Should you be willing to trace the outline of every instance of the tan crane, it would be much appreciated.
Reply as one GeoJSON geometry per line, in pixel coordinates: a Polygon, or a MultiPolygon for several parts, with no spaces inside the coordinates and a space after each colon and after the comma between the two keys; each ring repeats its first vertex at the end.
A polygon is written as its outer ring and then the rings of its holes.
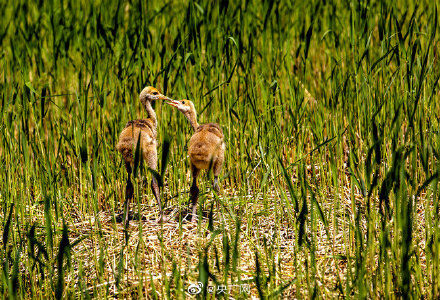
{"type": "MultiPolygon", "coordinates": [[[[131,177],[134,160],[133,152],[136,147],[139,138],[141,139],[139,143],[142,156],[148,167],[153,170],[157,170],[157,121],[155,112],[150,102],[157,100],[172,100],[163,95],[154,87],[148,86],[143,89],[139,95],[139,99],[147,112],[148,116],[146,119],[141,119],[129,121],[125,126],[119,137],[119,141],[116,148],[122,155],[125,162],[125,165],[128,175],[126,186],[125,199],[124,205],[126,214],[125,217],[125,223],[127,224],[129,217],[128,209],[129,201],[133,198],[134,188],[130,177],[131,177]]],[[[151,187],[153,193],[158,203],[160,210],[159,222],[163,217],[163,213],[162,209],[158,183],[154,176],[152,176],[151,187]]]]}
{"type": "Polygon", "coordinates": [[[197,113],[193,102],[185,99],[183,100],[171,100],[166,103],[176,108],[181,112],[182,112],[189,121],[194,131],[194,133],[190,139],[188,151],[189,153],[192,176],[192,184],[190,189],[190,193],[192,206],[192,216],[191,221],[194,222],[197,216],[196,212],[199,193],[199,189],[197,185],[197,178],[201,170],[204,169],[213,170],[214,178],[213,186],[214,190],[219,191],[218,178],[223,165],[225,149],[224,136],[221,127],[215,123],[210,123],[199,125],[197,122],[197,113]]]}

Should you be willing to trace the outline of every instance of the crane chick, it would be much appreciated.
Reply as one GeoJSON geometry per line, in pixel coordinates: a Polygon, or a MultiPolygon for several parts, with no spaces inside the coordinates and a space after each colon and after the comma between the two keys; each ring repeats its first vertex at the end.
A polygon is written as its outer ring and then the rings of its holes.
{"type": "MultiPolygon", "coordinates": [[[[122,155],[125,162],[125,165],[128,175],[126,186],[125,199],[124,205],[126,214],[125,219],[126,224],[128,224],[128,206],[129,202],[133,197],[134,189],[131,180],[132,169],[134,162],[133,151],[137,144],[139,138],[141,139],[139,144],[142,156],[148,167],[154,170],[157,170],[157,120],[155,112],[151,104],[153,100],[171,100],[171,99],[163,95],[154,87],[148,86],[141,91],[139,98],[147,113],[148,117],[145,119],[132,120],[127,123],[121,133],[116,148],[122,155]]],[[[159,191],[159,187],[157,181],[153,176],[151,183],[151,188],[160,208],[160,220],[162,220],[163,215],[159,191]]]]}
{"type": "Polygon", "coordinates": [[[219,192],[218,177],[222,168],[224,160],[225,149],[224,136],[221,127],[215,123],[209,123],[201,125],[197,124],[197,113],[193,102],[188,100],[171,100],[166,103],[176,108],[181,112],[182,112],[189,121],[193,129],[194,133],[190,139],[188,151],[189,153],[192,178],[192,185],[190,189],[190,193],[192,205],[192,216],[191,220],[193,223],[196,219],[196,212],[199,193],[199,189],[197,185],[197,178],[201,169],[208,169],[213,171],[214,176],[213,189],[219,192]]]}

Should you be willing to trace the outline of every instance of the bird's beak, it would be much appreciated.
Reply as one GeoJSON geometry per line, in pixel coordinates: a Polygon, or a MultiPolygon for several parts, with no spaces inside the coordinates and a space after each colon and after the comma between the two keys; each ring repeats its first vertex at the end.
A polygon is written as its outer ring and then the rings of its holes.
{"type": "Polygon", "coordinates": [[[158,97],[158,100],[163,100],[168,101],[172,100],[172,99],[164,95],[160,94],[158,97]]]}
{"type": "Polygon", "coordinates": [[[175,100],[169,99],[168,103],[167,101],[166,103],[171,106],[177,107],[179,103],[179,102],[175,100]]]}

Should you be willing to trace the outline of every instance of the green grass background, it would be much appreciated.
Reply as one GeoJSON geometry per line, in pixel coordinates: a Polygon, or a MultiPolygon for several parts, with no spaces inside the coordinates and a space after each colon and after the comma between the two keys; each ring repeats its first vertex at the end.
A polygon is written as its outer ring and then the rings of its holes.
{"type": "MultiPolygon", "coordinates": [[[[431,1],[320,1],[14,1],[1,0],[0,5],[0,137],[1,295],[7,298],[111,297],[186,298],[188,283],[197,280],[219,283],[250,282],[253,295],[260,298],[317,297],[440,297],[439,150],[439,124],[440,108],[438,82],[440,77],[437,9],[431,1]],[[193,100],[199,112],[199,122],[220,122],[228,145],[221,184],[224,192],[218,197],[210,191],[210,181],[202,179],[204,210],[214,212],[191,233],[191,238],[206,239],[186,252],[197,264],[190,264],[173,253],[160,225],[152,230],[160,242],[158,260],[146,263],[139,259],[146,251],[142,223],[132,223],[133,247],[124,244],[121,227],[113,220],[121,208],[126,174],[119,154],[115,151],[118,135],[127,121],[145,116],[137,96],[145,85],[154,85],[171,98],[193,100]],[[88,219],[92,225],[86,233],[81,229],[88,219]]],[[[189,175],[186,147],[191,131],[185,117],[162,103],[156,103],[159,141],[172,137],[163,193],[169,208],[183,208],[188,197],[189,175]]],[[[140,210],[144,204],[155,205],[149,188],[138,188],[146,192],[133,207],[140,210]]],[[[175,223],[174,237],[182,238],[185,224],[175,223]]],[[[233,297],[246,298],[243,294],[232,292],[233,297]]]]}

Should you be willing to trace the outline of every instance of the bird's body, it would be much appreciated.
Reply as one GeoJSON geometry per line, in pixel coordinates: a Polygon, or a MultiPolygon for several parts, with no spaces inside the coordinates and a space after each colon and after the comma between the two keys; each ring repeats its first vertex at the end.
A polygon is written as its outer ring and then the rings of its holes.
{"type": "MultiPolygon", "coordinates": [[[[133,164],[133,149],[136,147],[139,137],[141,138],[141,142],[140,146],[144,158],[150,158],[150,160],[155,156],[157,159],[157,154],[153,155],[156,151],[157,145],[157,129],[154,123],[151,119],[141,119],[137,120],[133,120],[128,122],[122,131],[119,137],[119,141],[116,147],[118,151],[122,154],[126,162],[133,164]]],[[[150,166],[155,164],[154,161],[147,161],[147,165],[150,166]]]]}
{"type": "Polygon", "coordinates": [[[213,188],[219,192],[218,177],[220,175],[224,160],[225,149],[224,136],[221,127],[215,123],[209,123],[201,125],[197,124],[197,114],[193,103],[188,100],[173,100],[167,103],[175,107],[185,115],[189,121],[194,131],[194,133],[190,139],[188,150],[190,161],[193,182],[190,190],[192,205],[192,221],[196,220],[196,213],[199,191],[197,184],[197,178],[201,170],[205,169],[213,171],[214,177],[213,188]]]}
{"type": "Polygon", "coordinates": [[[212,166],[214,174],[216,174],[216,167],[221,169],[221,166],[224,159],[224,155],[225,145],[223,141],[224,138],[222,130],[218,124],[214,123],[207,123],[209,124],[199,125],[197,129],[190,139],[188,151],[191,163],[198,169],[208,169],[212,166]]]}
{"type": "MultiPolygon", "coordinates": [[[[134,162],[133,152],[137,146],[139,138],[140,138],[139,146],[144,160],[149,168],[153,170],[157,170],[157,122],[156,115],[150,103],[155,100],[172,100],[158,92],[158,90],[153,87],[146,87],[141,91],[139,98],[147,112],[149,118],[129,121],[125,126],[120,135],[116,148],[122,155],[125,162],[125,166],[128,174],[125,197],[125,221],[128,225],[128,204],[133,195],[134,189],[130,179],[134,162]]],[[[160,220],[162,220],[162,210],[158,184],[153,176],[151,184],[152,191],[158,203],[160,210],[160,220]]]]}

